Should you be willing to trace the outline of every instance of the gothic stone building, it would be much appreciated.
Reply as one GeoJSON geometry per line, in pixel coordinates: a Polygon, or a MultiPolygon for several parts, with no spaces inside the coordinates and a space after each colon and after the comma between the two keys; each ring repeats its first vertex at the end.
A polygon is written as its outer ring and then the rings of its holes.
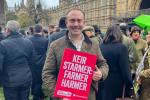
{"type": "Polygon", "coordinates": [[[87,25],[93,25],[95,24],[99,26],[102,31],[106,31],[107,27],[111,24],[118,24],[122,22],[125,22],[130,24],[131,25],[133,24],[134,26],[133,19],[142,14],[149,14],[150,10],[147,8],[150,8],[150,0],[59,0],[59,6],[57,6],[50,8],[50,13],[51,19],[50,24],[56,25],[57,26],[60,18],[66,16],[66,12],[70,9],[74,7],[78,8],[84,11],[85,15],[85,20],[87,25]]]}
{"type": "MultiPolygon", "coordinates": [[[[18,2],[18,6],[16,3],[14,7],[9,7],[7,6],[7,2],[5,2],[5,9],[6,7],[5,13],[7,14],[9,12],[13,13],[19,17],[20,17],[25,14],[29,14],[29,12],[30,14],[29,9],[31,9],[35,7],[35,1],[33,0],[27,0],[26,5],[24,4],[24,0],[21,0],[20,5],[18,2]]],[[[39,4],[40,4],[40,0],[39,0],[39,4]]],[[[40,9],[41,9],[41,8],[40,7],[40,9]]]]}

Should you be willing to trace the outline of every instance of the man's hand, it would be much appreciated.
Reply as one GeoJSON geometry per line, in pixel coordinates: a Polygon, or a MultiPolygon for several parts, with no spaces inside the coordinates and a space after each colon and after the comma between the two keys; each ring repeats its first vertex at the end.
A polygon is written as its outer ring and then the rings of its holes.
{"type": "Polygon", "coordinates": [[[98,68],[96,64],[95,67],[96,71],[94,71],[93,76],[93,78],[91,78],[95,81],[99,81],[102,77],[102,74],[100,70],[98,68]]]}
{"type": "Polygon", "coordinates": [[[149,47],[147,47],[146,46],[145,51],[147,51],[149,47]]]}
{"type": "Polygon", "coordinates": [[[63,100],[69,100],[71,99],[63,98],[63,100]]]}
{"type": "Polygon", "coordinates": [[[142,78],[141,79],[138,75],[137,80],[137,81],[140,85],[141,84],[142,78]]]}

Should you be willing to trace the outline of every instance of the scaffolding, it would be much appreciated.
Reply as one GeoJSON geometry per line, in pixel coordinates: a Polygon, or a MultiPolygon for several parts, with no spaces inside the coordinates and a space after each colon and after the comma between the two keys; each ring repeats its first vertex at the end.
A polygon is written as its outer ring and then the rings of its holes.
{"type": "Polygon", "coordinates": [[[116,24],[119,23],[123,22],[128,23],[134,23],[133,20],[134,19],[139,16],[143,14],[148,15],[150,15],[150,8],[147,9],[137,10],[136,10],[125,12],[121,12],[120,11],[119,16],[116,16],[114,17],[116,21],[116,24]]]}

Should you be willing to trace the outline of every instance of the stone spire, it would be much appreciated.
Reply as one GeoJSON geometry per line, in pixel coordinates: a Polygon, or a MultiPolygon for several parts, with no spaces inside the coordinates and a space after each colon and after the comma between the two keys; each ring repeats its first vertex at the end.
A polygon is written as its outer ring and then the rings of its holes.
{"type": "Polygon", "coordinates": [[[24,5],[24,0],[22,0],[22,4],[24,5]]]}
{"type": "Polygon", "coordinates": [[[26,5],[26,7],[35,6],[35,4],[34,0],[27,0],[26,5]]]}
{"type": "Polygon", "coordinates": [[[17,10],[16,2],[15,5],[15,14],[17,10]]]}
{"type": "Polygon", "coordinates": [[[19,7],[19,0],[18,2],[18,9],[19,7]]]}

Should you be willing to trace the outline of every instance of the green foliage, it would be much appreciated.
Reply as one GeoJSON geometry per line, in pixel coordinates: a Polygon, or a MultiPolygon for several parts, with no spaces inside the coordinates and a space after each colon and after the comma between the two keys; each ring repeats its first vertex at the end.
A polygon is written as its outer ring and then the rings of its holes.
{"type": "Polygon", "coordinates": [[[6,16],[6,24],[7,22],[7,21],[12,20],[16,20],[17,21],[19,19],[17,15],[15,15],[12,13],[7,13],[6,16]]]}
{"type": "Polygon", "coordinates": [[[34,19],[28,15],[26,14],[25,14],[21,16],[18,21],[21,27],[21,29],[27,30],[28,27],[34,25],[34,19]]]}

